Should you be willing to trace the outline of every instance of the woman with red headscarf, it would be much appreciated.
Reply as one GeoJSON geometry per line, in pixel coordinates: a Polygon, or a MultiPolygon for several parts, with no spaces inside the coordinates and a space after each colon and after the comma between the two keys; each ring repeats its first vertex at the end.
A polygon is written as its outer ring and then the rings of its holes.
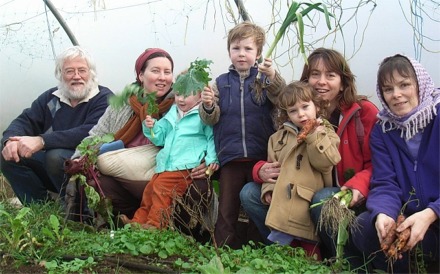
{"type": "MultiPolygon", "coordinates": [[[[104,158],[115,150],[143,146],[148,145],[153,146],[149,140],[143,135],[142,128],[142,122],[146,116],[148,108],[148,100],[143,100],[148,94],[155,93],[158,112],[150,115],[157,119],[161,118],[168,112],[174,101],[174,94],[172,91],[174,63],[169,53],[162,49],[156,48],[148,48],[137,59],[135,65],[136,81],[130,85],[144,88],[144,93],[137,96],[133,94],[123,106],[117,107],[110,105],[99,121],[91,130],[87,138],[92,138],[96,136],[103,136],[107,134],[114,134],[115,141],[101,146],[100,151],[100,158],[104,158]]],[[[139,174],[133,174],[131,179],[102,175],[99,177],[100,185],[105,196],[111,200],[114,214],[123,214],[131,218],[140,205],[143,191],[148,181],[143,179],[139,179],[139,174]]],[[[196,179],[205,179],[205,174],[206,166],[203,164],[192,170],[191,176],[196,179]]],[[[80,156],[78,149],[71,158],[76,158],[80,156]]],[[[107,175],[109,173],[100,171],[107,175]]]]}

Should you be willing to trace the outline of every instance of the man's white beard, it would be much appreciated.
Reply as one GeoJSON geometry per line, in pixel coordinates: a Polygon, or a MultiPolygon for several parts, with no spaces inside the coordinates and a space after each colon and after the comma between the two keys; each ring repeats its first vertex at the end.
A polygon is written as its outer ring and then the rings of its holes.
{"type": "Polygon", "coordinates": [[[66,97],[70,100],[75,100],[80,101],[84,99],[90,94],[91,90],[92,90],[97,87],[97,85],[91,78],[85,85],[82,89],[78,90],[71,89],[69,85],[67,85],[65,81],[61,81],[58,87],[59,91],[66,97]]]}

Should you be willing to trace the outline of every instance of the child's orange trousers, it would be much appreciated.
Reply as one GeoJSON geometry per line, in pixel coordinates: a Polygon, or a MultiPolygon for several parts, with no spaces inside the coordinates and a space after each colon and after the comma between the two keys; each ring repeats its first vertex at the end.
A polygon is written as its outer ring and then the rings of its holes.
{"type": "Polygon", "coordinates": [[[150,181],[145,187],[140,207],[135,213],[132,220],[134,222],[151,225],[158,228],[164,228],[167,226],[170,219],[171,207],[174,197],[182,196],[192,182],[192,179],[188,170],[182,170],[178,171],[167,171],[154,175],[150,181]]]}

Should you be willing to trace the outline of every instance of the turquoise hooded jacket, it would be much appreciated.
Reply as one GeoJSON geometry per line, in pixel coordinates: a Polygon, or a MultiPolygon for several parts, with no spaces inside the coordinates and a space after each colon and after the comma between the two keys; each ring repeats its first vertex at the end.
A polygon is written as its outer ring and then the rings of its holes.
{"type": "Polygon", "coordinates": [[[208,126],[201,121],[197,106],[189,111],[186,115],[179,119],[177,106],[173,105],[165,116],[161,119],[155,122],[153,129],[154,137],[151,134],[151,130],[142,123],[143,131],[144,135],[151,140],[151,142],[157,146],[163,146],[156,157],[156,173],[160,173],[166,171],[172,171],[192,169],[200,165],[204,159],[207,166],[212,163],[218,163],[218,161],[215,149],[214,138],[212,126],[208,126]]]}

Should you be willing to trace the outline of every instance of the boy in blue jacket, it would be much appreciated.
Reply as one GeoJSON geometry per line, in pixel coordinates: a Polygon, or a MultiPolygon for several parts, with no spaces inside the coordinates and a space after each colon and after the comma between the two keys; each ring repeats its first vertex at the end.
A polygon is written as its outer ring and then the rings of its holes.
{"type": "Polygon", "coordinates": [[[240,208],[240,191],[247,182],[253,181],[252,174],[252,169],[256,162],[267,159],[267,143],[270,137],[275,131],[272,114],[277,96],[285,85],[285,81],[276,71],[272,65],[272,60],[267,58],[259,66],[257,61],[261,56],[265,38],[265,32],[261,27],[249,22],[243,22],[230,30],[228,34],[227,48],[232,64],[227,72],[219,76],[211,87],[206,87],[202,93],[202,104],[200,108],[200,114],[204,122],[214,126],[216,149],[221,166],[219,173],[219,214],[215,229],[215,240],[218,245],[227,245],[233,248],[239,248],[247,241],[240,238],[237,227],[240,208]],[[261,72],[261,79],[257,79],[257,72],[261,72]],[[262,89],[257,88],[261,83],[262,89]]]}

